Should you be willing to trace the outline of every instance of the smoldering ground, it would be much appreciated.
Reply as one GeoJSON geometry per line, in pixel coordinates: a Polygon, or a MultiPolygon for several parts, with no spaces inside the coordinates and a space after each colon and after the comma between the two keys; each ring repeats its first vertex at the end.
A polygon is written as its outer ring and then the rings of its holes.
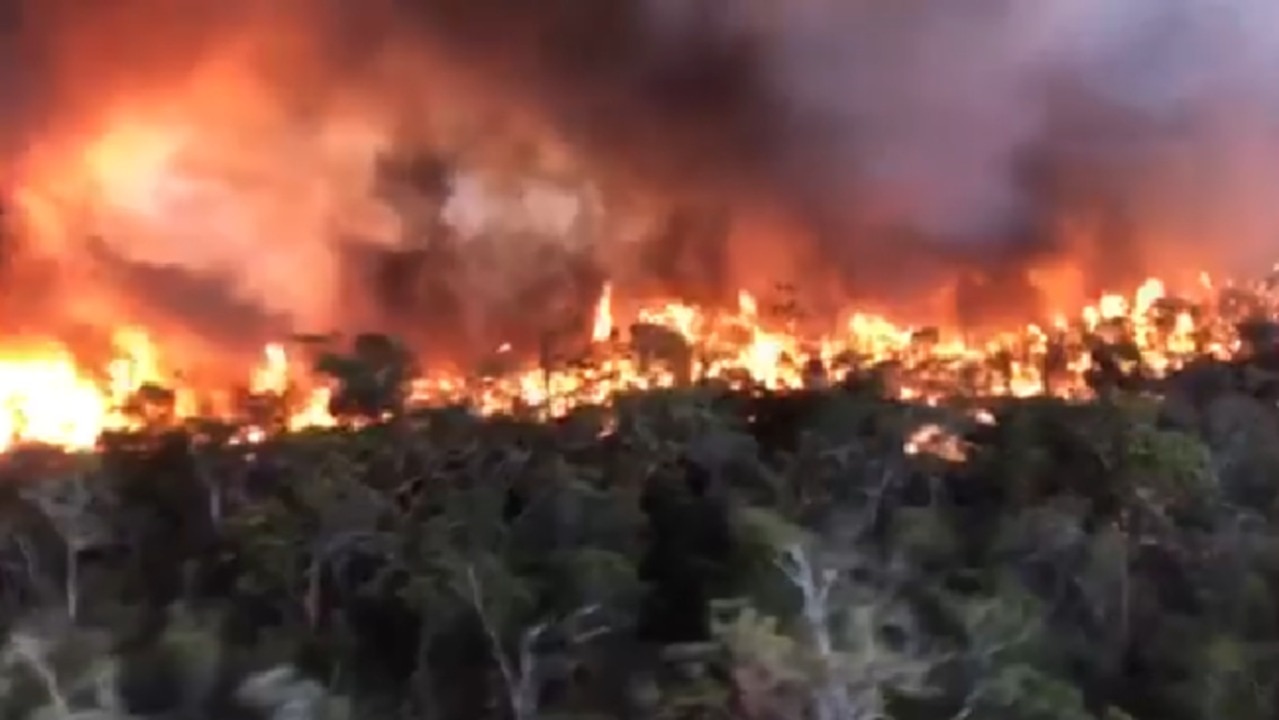
{"type": "MultiPolygon", "coordinates": [[[[447,248],[448,263],[388,243],[357,243],[362,262],[350,260],[342,233],[271,239],[274,254],[328,257],[329,270],[310,273],[308,294],[344,295],[324,310],[340,325],[355,306],[361,322],[382,322],[432,335],[498,334],[528,324],[497,319],[524,310],[547,284],[571,284],[568,300],[580,300],[604,276],[630,276],[640,286],[714,296],[700,285],[732,287],[804,279],[814,302],[906,304],[961,276],[959,304],[967,306],[1031,305],[1038,288],[1026,268],[1063,259],[1082,266],[1079,293],[1145,273],[1194,268],[1233,270],[1270,257],[1279,229],[1276,113],[1279,103],[1279,8],[1264,0],[1236,0],[1227,8],[1205,0],[1135,0],[1119,6],[1100,0],[915,0],[911,2],[716,0],[380,0],[368,3],[220,3],[194,14],[155,0],[126,0],[96,5],[48,1],[22,4],[8,52],[29,59],[16,137],[37,136],[131,94],[162,91],[206,63],[231,56],[257,83],[251,101],[299,116],[368,107],[389,128],[420,138],[448,105],[497,114],[528,133],[545,132],[564,142],[610,200],[625,197],[710,218],[695,232],[655,232],[645,241],[659,252],[621,242],[607,225],[553,263],[555,283],[491,250],[480,271],[458,274],[468,249],[447,248]],[[506,310],[475,308],[500,294],[506,310]],[[525,293],[496,293],[516,283],[525,293]]],[[[240,267],[219,267],[231,294],[265,285],[248,277],[262,266],[246,256],[240,267]]],[[[165,263],[198,274],[202,261],[177,254],[165,263]]]]}

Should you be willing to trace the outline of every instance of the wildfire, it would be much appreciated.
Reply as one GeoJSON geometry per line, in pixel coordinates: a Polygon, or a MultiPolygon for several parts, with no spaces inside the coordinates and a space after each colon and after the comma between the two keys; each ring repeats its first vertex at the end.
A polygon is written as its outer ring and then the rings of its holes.
{"type": "MultiPolygon", "coordinates": [[[[122,100],[66,137],[55,137],[22,159],[13,198],[25,230],[47,254],[74,264],[82,212],[118,231],[111,238],[130,259],[237,277],[236,289],[307,328],[328,322],[337,261],[331,246],[334,237],[390,238],[401,223],[370,203],[371,170],[387,134],[376,118],[357,112],[302,124],[254,105],[254,86],[228,66],[214,63],[173,93],[122,100]]],[[[552,417],[584,404],[605,404],[618,393],[714,379],[775,389],[820,385],[850,370],[882,366],[890,393],[927,404],[955,395],[982,396],[1052,394],[1070,398],[1088,397],[1095,341],[1129,342],[1139,353],[1121,360],[1159,377],[1200,356],[1227,357],[1240,350],[1235,323],[1250,313],[1219,303],[1222,291],[1206,278],[1188,297],[1174,297],[1164,282],[1151,278],[1131,292],[1105,294],[1073,315],[994,333],[902,326],[886,316],[850,308],[820,333],[750,292],[740,291],[735,308],[706,308],[678,301],[627,297],[611,283],[604,284],[592,321],[581,329],[582,352],[570,363],[530,360],[507,344],[497,352],[500,370],[428,373],[411,383],[412,404],[464,403],[483,413],[517,411],[552,417]]],[[[200,416],[244,420],[244,440],[260,439],[268,430],[258,420],[238,418],[227,388],[196,387],[171,366],[161,329],[125,326],[113,332],[114,357],[101,367],[87,365],[69,344],[5,345],[12,328],[0,324],[0,451],[28,442],[87,449],[105,432],[200,416]],[[138,397],[159,387],[169,400],[159,418],[138,413],[138,397]]],[[[283,343],[270,343],[242,384],[248,396],[273,398],[288,412],[272,426],[293,429],[336,424],[328,405],[336,389],[283,343]]],[[[90,288],[65,299],[75,324],[114,328],[112,308],[98,308],[98,294],[90,288]]],[[[1267,302],[1262,314],[1273,314],[1268,290],[1252,288],[1250,296],[1267,302]]],[[[93,278],[91,269],[69,277],[93,278]]]]}
{"type": "MultiPolygon", "coordinates": [[[[1207,282],[1193,303],[1170,296],[1163,281],[1150,278],[1131,293],[1107,293],[1072,317],[1059,316],[1050,323],[979,336],[941,329],[901,326],[880,315],[850,311],[838,329],[812,337],[795,330],[787,318],[765,317],[755,296],[742,291],[735,311],[712,311],[677,302],[650,304],[636,310],[628,344],[618,343],[614,291],[605,286],[590,331],[589,362],[569,368],[529,368],[495,377],[426,377],[414,384],[418,402],[467,402],[483,412],[502,412],[530,406],[555,416],[581,404],[605,403],[618,392],[671,386],[700,379],[715,379],[776,389],[808,388],[844,371],[880,366],[889,370],[890,390],[899,398],[932,404],[959,394],[977,397],[1051,395],[1084,400],[1092,394],[1087,375],[1096,369],[1092,351],[1095,342],[1130,342],[1137,356],[1124,361],[1138,366],[1147,377],[1159,378],[1200,357],[1228,358],[1241,350],[1236,323],[1244,318],[1219,305],[1207,282]]],[[[1248,297],[1268,308],[1274,305],[1264,287],[1247,289],[1248,297]]]]}
{"type": "MultiPolygon", "coordinates": [[[[492,377],[431,373],[413,382],[412,402],[422,404],[463,402],[486,414],[524,408],[552,416],[586,403],[606,403],[617,392],[670,386],[703,378],[752,383],[774,389],[807,387],[839,369],[883,365],[894,368],[892,390],[901,398],[933,403],[949,395],[1024,396],[1045,393],[1081,399],[1090,393],[1084,377],[1093,364],[1084,338],[1123,334],[1141,351],[1137,362],[1152,376],[1163,375],[1200,356],[1228,357],[1240,347],[1230,318],[1204,301],[1196,309],[1166,310],[1167,290],[1153,278],[1128,295],[1109,294],[1083,309],[1075,321],[1060,317],[1047,327],[1034,325],[980,339],[898,326],[884,317],[852,312],[838,331],[811,338],[785,330],[786,321],[762,316],[757,299],[743,291],[735,311],[715,312],[672,301],[639,308],[628,344],[618,340],[612,287],[603,290],[589,334],[589,362],[569,368],[525,366],[492,377]],[[664,333],[667,344],[654,349],[643,347],[643,329],[664,333]]],[[[136,428],[139,418],[125,410],[134,396],[148,384],[174,389],[173,413],[180,419],[208,411],[194,388],[182,388],[174,375],[165,371],[157,346],[141,328],[124,328],[115,335],[117,357],[97,372],[79,365],[68,348],[52,345],[0,354],[0,449],[28,442],[89,449],[103,431],[136,428]]],[[[266,345],[260,363],[245,383],[251,394],[287,400],[289,429],[334,425],[337,421],[327,410],[333,387],[312,377],[307,365],[294,362],[283,343],[266,345]]],[[[264,429],[247,427],[245,439],[260,439],[264,429]]]]}

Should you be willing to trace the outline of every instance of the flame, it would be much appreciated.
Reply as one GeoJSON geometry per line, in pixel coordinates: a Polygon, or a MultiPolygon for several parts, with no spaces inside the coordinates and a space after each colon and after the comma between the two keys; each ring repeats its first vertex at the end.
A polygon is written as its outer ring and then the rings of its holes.
{"type": "MultiPolygon", "coordinates": [[[[814,365],[832,371],[887,363],[895,369],[890,390],[903,399],[935,404],[952,395],[992,396],[1049,394],[1082,400],[1091,394],[1085,377],[1093,365],[1085,339],[1119,332],[1139,347],[1141,367],[1151,376],[1164,376],[1200,356],[1228,358],[1242,349],[1234,323],[1209,297],[1198,302],[1199,317],[1186,308],[1164,313],[1161,304],[1170,297],[1164,282],[1151,278],[1128,294],[1108,293],[1082,309],[1073,321],[1061,315],[1046,327],[1033,325],[980,338],[903,326],[879,315],[850,311],[838,330],[808,338],[787,329],[788,322],[765,317],[755,296],[743,290],[733,311],[713,311],[674,301],[643,305],[633,314],[638,322],[664,329],[693,351],[684,359],[653,360],[615,342],[614,288],[605,285],[589,328],[583,328],[595,354],[590,364],[568,368],[524,366],[488,378],[455,373],[430,374],[413,381],[413,404],[465,402],[484,414],[536,407],[543,415],[557,415],[586,403],[607,403],[618,392],[673,386],[693,378],[712,378],[776,389],[810,386],[814,365]],[[1056,363],[1049,361],[1054,352],[1065,353],[1056,363]]],[[[143,328],[125,327],[114,333],[115,358],[97,373],[79,364],[68,347],[48,344],[0,353],[0,450],[29,442],[79,449],[91,448],[103,431],[135,428],[139,421],[123,409],[144,385],[176,386],[173,412],[181,419],[209,411],[197,389],[182,387],[180,378],[164,364],[158,346],[143,328]]],[[[251,394],[288,399],[287,430],[338,424],[327,408],[334,389],[292,359],[283,343],[270,343],[245,382],[251,394]]],[[[924,428],[907,442],[907,452],[920,452],[942,440],[936,431],[924,428]]],[[[261,439],[264,428],[248,427],[244,438],[261,439]]]]}
{"type": "MultiPolygon", "coordinates": [[[[26,233],[52,254],[73,263],[82,212],[118,231],[120,250],[137,258],[218,273],[235,269],[243,291],[308,328],[332,319],[334,237],[394,238],[399,225],[368,200],[372,161],[387,144],[388,131],[375,112],[338,112],[308,123],[263,110],[254,82],[238,74],[235,62],[210,62],[164,94],[123,96],[32,150],[20,164],[14,197],[26,233]]],[[[463,402],[486,414],[517,410],[553,417],[587,403],[607,403],[615,394],[707,379],[779,389],[806,387],[841,371],[879,365],[890,368],[888,389],[902,399],[934,404],[952,395],[1089,397],[1088,373],[1095,369],[1088,344],[1096,338],[1129,339],[1141,352],[1137,364],[1151,376],[1164,376],[1200,356],[1227,358],[1242,350],[1231,310],[1218,304],[1218,294],[1239,288],[1202,273],[1185,293],[1190,304],[1175,304],[1170,282],[1152,277],[1128,292],[1107,293],[1086,302],[1083,273],[1067,259],[1031,272],[1030,284],[1050,294],[1052,311],[1043,322],[981,333],[907,325],[867,308],[847,307],[821,330],[766,308],[757,295],[742,289],[731,309],[698,306],[670,298],[629,297],[612,282],[604,283],[590,325],[581,328],[590,362],[569,365],[526,363],[510,344],[500,347],[501,372],[431,372],[413,381],[411,403],[424,404],[463,402]],[[646,350],[637,334],[621,331],[637,325],[660,328],[670,341],[646,350]]],[[[172,390],[172,421],[201,416],[232,416],[227,388],[209,387],[182,376],[172,339],[151,323],[120,320],[89,288],[65,300],[75,321],[111,330],[113,356],[101,367],[87,362],[66,342],[4,342],[11,329],[0,326],[0,451],[28,442],[87,449],[106,431],[136,428],[142,422],[129,406],[147,385],[172,390]]],[[[328,408],[335,389],[278,342],[271,342],[242,380],[250,395],[276,398],[288,410],[283,429],[337,425],[328,408]]],[[[248,423],[243,439],[260,440],[268,429],[248,423]]],[[[1253,288],[1274,312],[1268,289],[1253,288]]]]}
{"type": "MultiPolygon", "coordinates": [[[[400,223],[373,194],[375,166],[389,135],[376,113],[336,112],[311,123],[252,98],[252,83],[217,65],[169,94],[123,98],[99,115],[83,119],[71,129],[52,129],[46,142],[35,143],[15,164],[17,179],[12,198],[26,240],[36,254],[56,258],[66,277],[93,277],[93,260],[81,258],[85,237],[96,237],[112,254],[132,263],[180,268],[195,275],[225,277],[237,298],[308,328],[333,324],[340,277],[339,239],[356,238],[371,245],[395,240],[400,223]]],[[[86,300],[85,307],[58,309],[79,323],[99,324],[101,308],[86,300]]]]}
{"type": "Polygon", "coordinates": [[[91,447],[104,429],[109,406],[104,403],[104,395],[98,385],[83,375],[73,358],[64,350],[58,348],[26,355],[6,356],[0,360],[0,445],[5,449],[18,442],[29,442],[62,445],[70,447],[91,447]]]}
{"type": "Polygon", "coordinates": [[[285,347],[278,343],[270,343],[264,349],[263,363],[254,370],[251,382],[251,391],[257,394],[282,394],[287,390],[289,374],[289,363],[285,347]]]}
{"type": "Polygon", "coordinates": [[[612,310],[612,284],[605,283],[594,313],[594,319],[591,337],[593,342],[606,342],[612,335],[615,325],[612,310]]]}
{"type": "Polygon", "coordinates": [[[150,125],[138,123],[125,123],[114,125],[86,149],[84,162],[87,173],[86,179],[110,206],[150,215],[157,211],[157,202],[170,194],[169,184],[174,177],[170,170],[176,162],[183,148],[189,141],[186,134],[178,127],[150,125]]]}
{"type": "MultiPolygon", "coordinates": [[[[1163,302],[1172,296],[1165,281],[1151,277],[1128,293],[1105,293],[1074,313],[1059,312],[1043,323],[978,334],[947,328],[930,329],[898,324],[885,315],[849,307],[822,333],[762,307],[755,293],[739,291],[735,309],[704,308],[678,301],[620,297],[613,282],[604,283],[590,325],[581,330],[591,346],[589,363],[565,367],[521,366],[509,343],[501,347],[503,372],[482,376],[461,372],[429,373],[413,382],[411,402],[422,404],[464,402],[485,413],[531,408],[541,415],[559,415],[583,403],[606,403],[618,392],[668,386],[705,378],[778,389],[808,386],[820,376],[877,364],[891,365],[890,390],[905,399],[934,404],[954,394],[1026,396],[1047,393],[1072,398],[1088,397],[1089,338],[1122,335],[1141,349],[1140,363],[1148,374],[1163,376],[1199,356],[1227,357],[1240,349],[1231,318],[1218,311],[1213,298],[1225,286],[1202,273],[1190,291],[1198,304],[1168,311],[1163,302]],[[688,351],[676,359],[668,346],[656,358],[618,340],[629,323],[660,328],[688,351]]],[[[334,198],[302,183],[301,194],[271,195],[276,205],[255,225],[253,186],[265,172],[288,172],[278,157],[240,177],[230,170],[198,171],[189,167],[201,144],[217,143],[218,133],[188,124],[145,122],[137,113],[118,114],[75,155],[40,164],[18,189],[20,207],[41,239],[71,243],[72,228],[65,227],[67,197],[87,198],[150,229],[159,244],[142,254],[194,253],[216,239],[263,246],[254,261],[269,266],[266,234],[333,205],[334,198]],[[189,236],[184,227],[210,221],[214,215],[232,221],[213,236],[189,236]],[[297,216],[280,197],[316,203],[297,216]],[[212,185],[216,202],[200,194],[212,185]],[[206,198],[191,206],[193,195],[206,198]]],[[[172,389],[174,419],[229,414],[226,390],[192,385],[170,366],[165,343],[142,323],[113,330],[113,358],[103,367],[85,367],[66,344],[0,350],[0,450],[33,441],[73,448],[89,448],[103,432],[138,426],[129,404],[145,385],[172,389]]],[[[288,407],[285,429],[336,425],[327,407],[335,389],[292,358],[284,344],[269,342],[243,384],[252,395],[276,397],[288,407]]],[[[326,292],[292,280],[316,273],[315,257],[289,247],[276,259],[288,277],[272,288],[305,297],[326,292]]],[[[1048,270],[1038,281],[1077,288],[1078,283],[1062,265],[1048,270]]],[[[336,136],[365,150],[376,145],[371,135],[343,136],[336,136]]],[[[247,426],[245,439],[261,439],[266,429],[247,426]]],[[[302,233],[323,231],[313,222],[296,225],[302,233]]],[[[88,312],[103,312],[89,300],[79,299],[88,312]]]]}
{"type": "Polygon", "coordinates": [[[930,454],[954,462],[961,462],[967,458],[967,451],[961,438],[941,426],[934,423],[927,423],[915,429],[904,443],[903,450],[908,455],[930,454]]]}

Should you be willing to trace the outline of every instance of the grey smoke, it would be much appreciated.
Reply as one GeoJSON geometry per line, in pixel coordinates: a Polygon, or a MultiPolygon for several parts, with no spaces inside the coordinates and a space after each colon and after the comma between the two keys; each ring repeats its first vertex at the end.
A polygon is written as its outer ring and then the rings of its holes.
{"type": "Polygon", "coordinates": [[[781,204],[808,226],[823,257],[847,265],[969,252],[978,254],[1055,242],[1041,230],[1050,215],[1104,210],[1130,230],[1094,242],[1145,246],[1148,254],[1177,255],[1188,247],[1243,266],[1273,251],[1279,228],[1273,198],[1279,182],[1279,92],[1279,6],[1267,0],[904,0],[896,3],[867,0],[675,0],[506,2],[424,0],[399,4],[417,14],[426,37],[522,103],[536,106],[607,168],[670,192],[734,203],[743,214],[762,196],[781,204]],[[1045,189],[1043,179],[1072,188],[1069,198],[1045,189]],[[1035,167],[1041,182],[1027,182],[1027,167],[1035,167]]]}
{"type": "MultiPolygon", "coordinates": [[[[1065,82],[1149,126],[1152,135],[1168,124],[1180,127],[1171,141],[1175,151],[1200,153],[1205,164],[1193,171],[1214,174],[1222,192],[1254,181],[1276,191],[1279,170],[1263,172],[1244,157],[1274,143],[1279,97],[1279,5],[1261,0],[1087,0],[920,2],[824,2],[817,0],[774,13],[761,29],[769,90],[793,116],[834,130],[818,138],[825,161],[791,169],[802,178],[807,171],[815,185],[863,199],[871,211],[939,237],[988,237],[1025,209],[1028,199],[1014,169],[1020,154],[1053,141],[1051,83],[1065,82]]],[[[1115,165],[1159,164],[1168,145],[1109,147],[1115,165]]],[[[1200,199],[1204,205],[1231,201],[1210,189],[1200,199]]],[[[812,138],[796,134],[787,145],[803,147],[812,138]]]]}

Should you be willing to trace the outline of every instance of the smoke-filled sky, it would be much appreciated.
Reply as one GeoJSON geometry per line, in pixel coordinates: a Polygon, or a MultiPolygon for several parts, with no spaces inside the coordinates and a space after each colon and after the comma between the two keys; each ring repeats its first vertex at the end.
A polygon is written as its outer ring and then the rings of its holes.
{"type": "Polygon", "coordinates": [[[680,148],[679,172],[752,169],[799,195],[850,194],[857,210],[947,236],[995,234],[1028,203],[1017,170],[1020,157],[1059,141],[1104,147],[1106,155],[1148,167],[1165,151],[1195,153],[1224,164],[1256,154],[1279,110],[1279,86],[1270,80],[1279,68],[1279,6],[1265,0],[1046,0],[1030,3],[1007,0],[918,0],[890,3],[861,0],[737,1],[641,0],[601,5],[587,1],[459,2],[414,3],[437,39],[441,37],[526,88],[532,71],[543,80],[530,91],[565,122],[581,121],[577,131],[611,139],[695,140],[680,148]],[[1114,127],[1095,124],[1111,117],[1114,127]]]}
{"type": "MultiPolygon", "coordinates": [[[[924,291],[938,266],[1002,267],[1053,252],[1075,258],[1089,278],[1109,264],[1140,272],[1194,262],[1236,269],[1279,254],[1279,4],[1269,0],[626,0],[323,0],[180,2],[157,0],[9,0],[3,9],[4,146],[18,150],[88,131],[114,111],[195,112],[241,147],[306,117],[352,118],[366,128],[418,137],[440,132],[441,118],[502,117],[510,126],[553,133],[601,184],[653,199],[726,208],[733,218],[727,247],[689,255],[691,264],[724,263],[708,276],[754,282],[767,273],[811,278],[814,267],[829,271],[833,292],[866,297],[924,291]]],[[[276,140],[247,173],[260,181],[267,159],[315,178],[342,177],[349,185],[338,189],[280,180],[255,191],[282,200],[285,210],[260,213],[292,223],[292,239],[245,230],[239,243],[221,239],[219,248],[151,250],[177,265],[213,264],[243,287],[313,324],[328,311],[313,307],[335,273],[336,207],[366,213],[357,197],[370,170],[347,166],[371,159],[372,148],[328,150],[332,133],[319,121],[292,155],[276,140]],[[292,291],[282,275],[327,266],[292,291]],[[300,219],[303,196],[326,206],[300,219]]],[[[614,252],[603,235],[595,239],[601,274],[625,271],[634,254],[614,252]]]]}

